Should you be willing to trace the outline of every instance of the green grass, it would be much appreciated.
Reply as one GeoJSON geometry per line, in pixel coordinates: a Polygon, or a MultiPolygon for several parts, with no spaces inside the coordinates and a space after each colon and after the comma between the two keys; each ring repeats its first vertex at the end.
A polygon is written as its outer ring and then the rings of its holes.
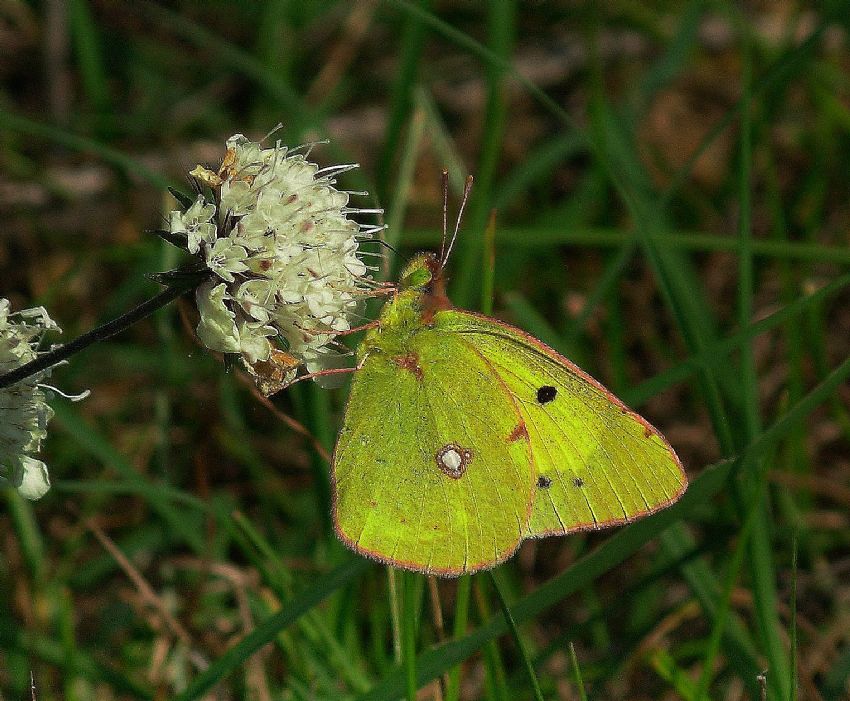
{"type": "Polygon", "coordinates": [[[50,379],[69,394],[90,387],[93,396],[78,405],[57,398],[45,452],[54,488],[35,505],[3,490],[0,520],[0,698],[29,698],[32,672],[38,700],[108,698],[402,699],[760,698],[759,674],[766,669],[769,701],[844,698],[850,688],[850,651],[837,626],[845,597],[848,504],[841,489],[850,482],[850,317],[850,180],[850,87],[847,44],[833,38],[848,26],[840,4],[823,6],[800,39],[803,5],[777,20],[761,5],[749,16],[725,3],[440,3],[386,0],[367,7],[354,27],[351,2],[182,3],[172,10],[149,2],[129,12],[73,0],[64,24],[47,27],[35,5],[22,5],[0,86],[0,203],[4,224],[2,295],[17,307],[45,304],[69,340],[158,292],[146,275],[173,267],[181,258],[153,235],[173,205],[167,186],[186,190],[184,173],[239,131],[257,138],[282,121],[281,139],[291,144],[331,139],[312,150],[319,163],[361,162],[340,185],[370,192],[362,206],[385,206],[391,252],[382,269],[390,279],[413,251],[440,245],[440,169],[450,168],[450,221],[467,172],[477,178],[450,270],[452,300],[514,322],[576,360],[668,435],[687,467],[691,487],[675,506],[613,532],[533,542],[492,574],[435,582],[390,570],[349,553],[332,535],[328,463],[347,392],[302,383],[273,398],[274,412],[194,341],[192,299],[181,300],[132,330],[79,355],[50,379]],[[44,43],[58,31],[68,47],[64,75],[42,65],[44,43]],[[70,77],[66,102],[47,98],[61,75],[70,77]],[[314,85],[329,60],[333,82],[314,85]]]}

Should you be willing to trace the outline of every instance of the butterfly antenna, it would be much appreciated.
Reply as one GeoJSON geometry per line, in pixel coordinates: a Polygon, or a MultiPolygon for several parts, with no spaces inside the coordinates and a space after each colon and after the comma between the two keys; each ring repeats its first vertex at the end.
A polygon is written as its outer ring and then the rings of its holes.
{"type": "Polygon", "coordinates": [[[473,175],[468,175],[465,182],[463,193],[453,234],[444,257],[441,253],[441,260],[440,267],[443,268],[447,262],[457,238],[464,210],[469,198],[473,181],[473,175]]]}
{"type": "Polygon", "coordinates": [[[368,239],[368,241],[377,243],[378,245],[390,250],[391,251],[396,254],[398,254],[398,250],[395,248],[388,242],[383,239],[368,239]]]}
{"type": "Polygon", "coordinates": [[[449,182],[447,169],[443,169],[441,177],[442,195],[442,230],[440,256],[440,261],[443,261],[447,238],[447,224],[448,192],[449,182]]]}

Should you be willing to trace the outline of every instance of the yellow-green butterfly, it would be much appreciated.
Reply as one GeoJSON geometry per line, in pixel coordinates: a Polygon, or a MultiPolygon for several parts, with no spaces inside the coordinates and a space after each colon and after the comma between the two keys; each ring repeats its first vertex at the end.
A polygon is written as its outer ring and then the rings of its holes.
{"type": "Polygon", "coordinates": [[[626,523],[675,503],[688,485],[675,451],[657,430],[571,362],[528,334],[493,318],[453,308],[445,294],[443,272],[446,257],[421,253],[404,268],[397,294],[385,304],[376,327],[369,331],[358,350],[358,364],[332,463],[334,525],[339,537],[356,552],[400,568],[451,577],[492,567],[514,554],[523,539],[597,529],[626,523]]]}

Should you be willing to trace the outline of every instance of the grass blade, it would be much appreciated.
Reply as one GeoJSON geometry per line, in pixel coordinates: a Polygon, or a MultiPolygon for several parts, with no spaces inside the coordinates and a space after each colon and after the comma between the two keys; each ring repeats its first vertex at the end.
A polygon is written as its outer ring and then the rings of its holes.
{"type": "MultiPolygon", "coordinates": [[[[388,185],[391,180],[393,163],[404,126],[408,121],[413,102],[413,91],[417,82],[416,77],[419,69],[424,41],[426,35],[424,23],[417,16],[407,16],[402,34],[399,60],[400,64],[390,100],[388,123],[385,132],[384,144],[378,160],[377,171],[376,194],[380,202],[388,202],[390,198],[388,185]]],[[[430,0],[423,0],[423,9],[430,10],[430,0]]]]}
{"type": "MultiPolygon", "coordinates": [[[[461,640],[467,635],[467,625],[472,583],[471,575],[464,575],[459,578],[456,592],[453,631],[453,638],[455,642],[461,640]]],[[[449,665],[448,683],[446,693],[446,701],[458,701],[460,697],[461,658],[455,666],[449,665]]]]}
{"type": "Polygon", "coordinates": [[[281,610],[265,619],[251,632],[212,663],[208,669],[193,679],[186,690],[175,698],[175,701],[187,701],[199,699],[211,690],[217,683],[242,665],[252,655],[265,645],[273,640],[279,633],[317,605],[331,594],[361,575],[370,565],[368,560],[356,557],[350,557],[347,562],[325,576],[289,601],[281,610]]]}
{"type": "Polygon", "coordinates": [[[533,689],[536,701],[543,701],[543,695],[532,663],[525,644],[521,636],[517,625],[497,580],[492,571],[488,573],[491,584],[495,592],[503,615],[507,622],[522,660],[533,689]]]}
{"type": "Polygon", "coordinates": [[[416,673],[416,631],[417,613],[416,590],[416,579],[419,575],[408,572],[400,572],[402,583],[400,588],[402,601],[398,608],[402,611],[401,620],[401,648],[405,674],[407,701],[416,701],[418,688],[416,673]]]}
{"type": "Polygon", "coordinates": [[[587,701],[587,696],[582,678],[581,671],[575,651],[574,644],[570,641],[569,646],[570,658],[575,682],[580,701],[587,701]]]}

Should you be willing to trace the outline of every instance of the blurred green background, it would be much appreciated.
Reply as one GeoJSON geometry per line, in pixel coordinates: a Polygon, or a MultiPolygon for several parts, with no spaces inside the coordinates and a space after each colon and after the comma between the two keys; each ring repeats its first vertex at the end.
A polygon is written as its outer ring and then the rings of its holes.
{"type": "MultiPolygon", "coordinates": [[[[494,575],[509,602],[545,699],[839,699],[850,691],[850,177],[850,9],[845,2],[597,2],[432,0],[154,3],[102,0],[0,1],[0,292],[16,308],[44,304],[70,339],[157,293],[145,274],[177,266],[180,254],[146,231],[161,227],[174,203],[165,186],[186,188],[186,170],[221,159],[224,139],[238,131],[258,140],[280,121],[285,144],[329,140],[312,151],[319,164],[360,163],[340,184],[371,193],[357,204],[382,207],[399,260],[439,243],[441,168],[449,168],[455,199],[467,172],[477,179],[450,270],[453,302],[515,322],[575,360],[665,432],[688,470],[692,486],[678,506],[615,532],[530,542],[494,575]],[[484,235],[495,209],[495,239],[484,235]]],[[[186,300],[54,371],[52,381],[67,392],[93,391],[83,403],[56,400],[44,456],[55,486],[35,505],[0,491],[0,699],[30,698],[31,672],[38,699],[398,699],[407,687],[398,647],[402,631],[415,637],[420,699],[528,699],[534,688],[489,577],[434,582],[405,578],[346,552],[330,530],[327,452],[332,448],[346,392],[302,384],[262,404],[238,372],[230,373],[194,340],[192,300],[186,300]],[[394,608],[402,579],[422,613],[413,623],[394,608]]]]}

